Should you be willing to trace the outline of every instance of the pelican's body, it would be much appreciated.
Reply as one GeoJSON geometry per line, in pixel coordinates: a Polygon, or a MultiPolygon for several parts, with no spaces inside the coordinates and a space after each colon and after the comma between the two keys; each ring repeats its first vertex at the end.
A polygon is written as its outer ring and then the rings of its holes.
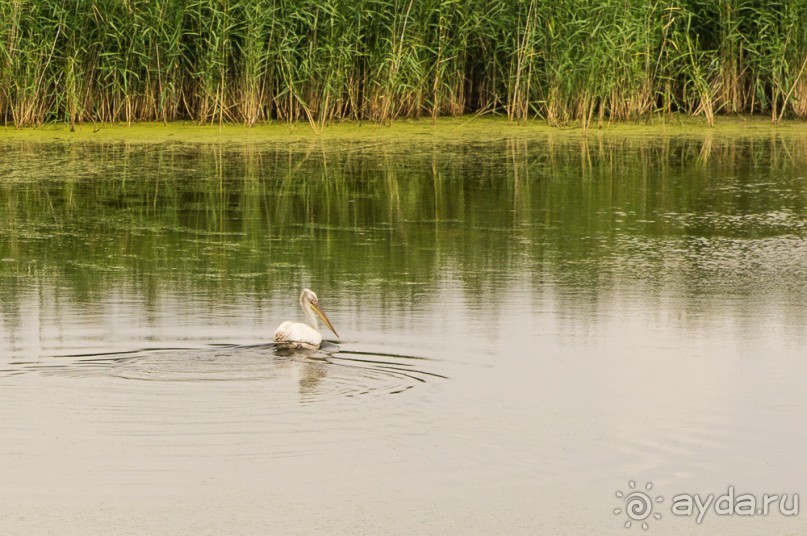
{"type": "Polygon", "coordinates": [[[289,321],[285,321],[275,330],[274,339],[278,347],[287,348],[298,348],[317,349],[321,346],[322,335],[316,330],[307,324],[289,321]]]}
{"type": "Polygon", "coordinates": [[[304,289],[300,296],[300,305],[304,312],[307,319],[306,323],[287,321],[283,322],[274,333],[274,340],[277,347],[282,348],[301,349],[318,349],[322,341],[322,336],[318,331],[318,316],[334,334],[339,337],[328,318],[320,307],[316,294],[308,289],[304,289]]]}

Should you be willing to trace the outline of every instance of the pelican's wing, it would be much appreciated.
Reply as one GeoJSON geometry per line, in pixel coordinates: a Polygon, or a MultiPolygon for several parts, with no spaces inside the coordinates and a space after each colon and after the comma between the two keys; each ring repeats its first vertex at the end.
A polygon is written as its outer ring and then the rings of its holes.
{"type": "Polygon", "coordinates": [[[288,342],[291,340],[290,335],[291,329],[293,322],[289,321],[285,321],[277,328],[275,332],[273,337],[275,342],[288,342]]]}
{"type": "Polygon", "coordinates": [[[274,342],[289,345],[300,346],[314,349],[319,348],[322,338],[321,334],[306,324],[287,321],[281,324],[274,333],[274,342]]]}

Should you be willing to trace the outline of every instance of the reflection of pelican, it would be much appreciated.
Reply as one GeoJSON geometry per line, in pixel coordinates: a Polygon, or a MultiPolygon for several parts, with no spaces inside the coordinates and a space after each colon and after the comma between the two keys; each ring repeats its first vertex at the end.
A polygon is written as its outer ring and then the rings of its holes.
{"type": "Polygon", "coordinates": [[[323,337],[318,331],[317,315],[335,335],[339,337],[323,310],[320,308],[316,294],[309,289],[304,289],[300,296],[300,304],[307,318],[307,324],[297,322],[285,321],[278,327],[274,334],[274,340],[279,348],[289,348],[296,349],[300,348],[313,349],[319,349],[323,337]]]}

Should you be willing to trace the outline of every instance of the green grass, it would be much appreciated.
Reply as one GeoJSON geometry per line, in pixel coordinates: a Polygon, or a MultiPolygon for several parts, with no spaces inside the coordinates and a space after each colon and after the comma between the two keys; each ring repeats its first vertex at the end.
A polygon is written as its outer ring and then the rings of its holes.
{"type": "Polygon", "coordinates": [[[387,122],[393,119],[491,113],[506,115],[513,123],[539,118],[554,126],[576,123],[583,127],[676,113],[704,116],[710,125],[719,114],[764,113],[776,122],[786,117],[807,118],[807,0],[357,0],[353,2],[323,0],[0,0],[0,120],[18,127],[59,121],[65,124],[189,120],[203,124],[241,123],[250,126],[269,121],[310,123],[315,130],[339,120],[387,122]]]}
{"type": "Polygon", "coordinates": [[[187,121],[167,122],[144,122],[131,125],[120,123],[99,125],[77,124],[73,127],[63,123],[47,124],[35,129],[0,126],[0,142],[22,142],[34,144],[56,142],[124,143],[130,145],[161,143],[223,145],[279,143],[297,147],[309,147],[320,142],[359,143],[364,147],[387,147],[405,143],[464,143],[487,144],[510,140],[582,141],[587,139],[634,140],[682,139],[709,140],[744,140],[776,138],[787,139],[807,139],[807,122],[796,120],[784,120],[773,126],[767,116],[725,116],[710,130],[704,118],[676,114],[636,124],[632,122],[613,123],[602,128],[583,131],[578,125],[562,128],[552,127],[544,121],[530,121],[516,129],[506,116],[474,116],[403,119],[384,124],[350,121],[341,121],[321,130],[280,123],[249,125],[227,123],[213,128],[187,121]]]}

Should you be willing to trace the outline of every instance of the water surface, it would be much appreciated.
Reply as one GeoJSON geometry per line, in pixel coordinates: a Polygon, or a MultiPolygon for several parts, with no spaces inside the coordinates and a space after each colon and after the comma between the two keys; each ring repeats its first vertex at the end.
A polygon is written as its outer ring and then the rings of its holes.
{"type": "MultiPolygon", "coordinates": [[[[279,143],[165,144],[4,142],[0,154],[0,497],[2,534],[266,534],[270,533],[507,534],[625,534],[615,491],[650,481],[659,495],[724,493],[729,484],[750,493],[806,493],[807,398],[803,393],[807,339],[807,143],[774,133],[767,137],[740,139],[568,137],[487,141],[377,143],[338,141],[279,143]],[[277,355],[269,342],[280,321],[301,318],[296,296],[306,286],[315,290],[342,338],[315,355],[277,355]]],[[[805,531],[804,516],[748,518],[707,516],[701,526],[662,510],[651,531],[661,534],[793,534],[805,531]]]]}

